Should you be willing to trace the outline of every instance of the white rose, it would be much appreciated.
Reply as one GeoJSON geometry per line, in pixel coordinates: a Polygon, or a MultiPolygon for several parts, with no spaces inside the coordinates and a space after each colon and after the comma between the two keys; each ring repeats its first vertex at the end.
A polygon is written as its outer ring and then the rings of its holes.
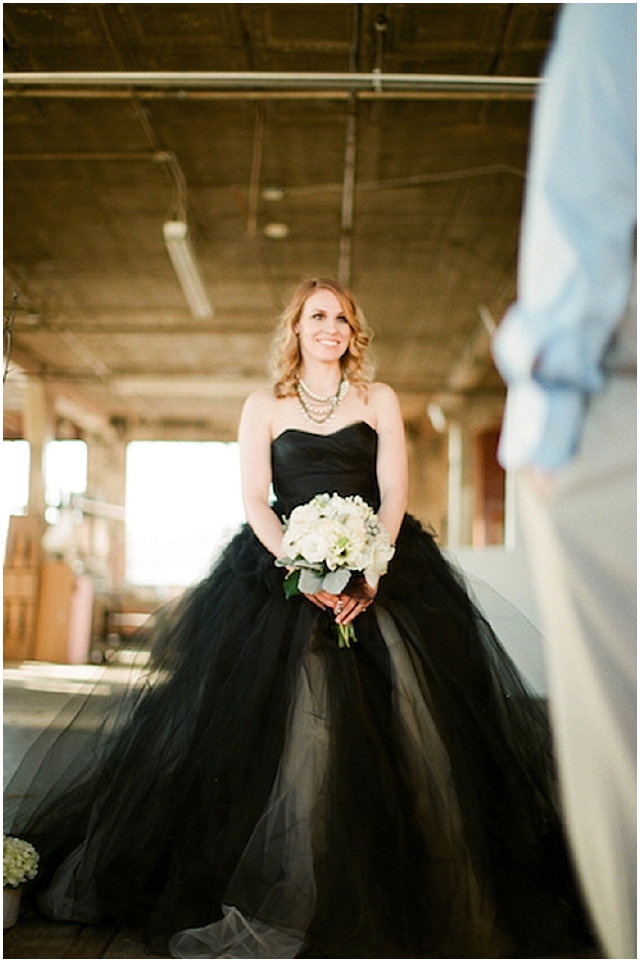
{"type": "Polygon", "coordinates": [[[313,523],[317,517],[317,510],[310,504],[303,504],[294,508],[290,516],[290,524],[294,526],[307,523],[313,523]]]}
{"type": "Polygon", "coordinates": [[[301,538],[305,535],[306,531],[301,531],[295,528],[288,528],[283,535],[282,546],[282,550],[284,554],[292,558],[296,556],[299,552],[299,548],[298,545],[301,538]]]}
{"type": "Polygon", "coordinates": [[[316,528],[301,538],[297,545],[297,553],[310,563],[315,564],[323,562],[327,555],[329,546],[325,534],[321,528],[316,528]]]}
{"type": "Polygon", "coordinates": [[[364,546],[367,536],[367,530],[366,523],[360,515],[354,514],[346,518],[344,525],[344,533],[354,545],[360,547],[364,546]]]}
{"type": "Polygon", "coordinates": [[[380,578],[387,570],[389,562],[393,556],[395,550],[388,540],[377,540],[371,544],[367,561],[364,566],[364,573],[365,579],[370,586],[375,588],[380,578]]]}

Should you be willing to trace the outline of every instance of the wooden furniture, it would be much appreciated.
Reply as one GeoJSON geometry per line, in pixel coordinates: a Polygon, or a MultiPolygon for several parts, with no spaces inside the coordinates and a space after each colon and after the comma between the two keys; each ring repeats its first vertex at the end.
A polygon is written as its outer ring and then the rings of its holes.
{"type": "Polygon", "coordinates": [[[76,575],[70,565],[62,560],[49,560],[42,563],[40,582],[34,651],[33,656],[35,660],[66,664],[83,664],[88,661],[91,637],[92,581],[87,575],[76,575]]]}
{"type": "Polygon", "coordinates": [[[40,518],[28,516],[11,516],[6,544],[5,561],[3,576],[4,630],[4,659],[18,661],[33,658],[35,649],[37,612],[42,554],[41,543],[44,525],[40,518]]]}
{"type": "Polygon", "coordinates": [[[41,547],[43,524],[39,519],[28,516],[11,516],[4,569],[4,659],[8,661],[36,660],[70,664],[82,664],[89,660],[92,626],[93,584],[89,575],[76,575],[69,563],[58,559],[45,559],[41,547]]]}

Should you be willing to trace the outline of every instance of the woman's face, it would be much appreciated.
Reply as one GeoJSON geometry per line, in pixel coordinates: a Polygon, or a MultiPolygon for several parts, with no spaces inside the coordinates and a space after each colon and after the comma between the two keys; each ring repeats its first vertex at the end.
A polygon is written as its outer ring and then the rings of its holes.
{"type": "Polygon", "coordinates": [[[293,330],[298,335],[302,360],[313,358],[326,362],[339,360],[348,349],[352,330],[339,300],[330,289],[318,289],[307,298],[298,321],[293,330]]]}

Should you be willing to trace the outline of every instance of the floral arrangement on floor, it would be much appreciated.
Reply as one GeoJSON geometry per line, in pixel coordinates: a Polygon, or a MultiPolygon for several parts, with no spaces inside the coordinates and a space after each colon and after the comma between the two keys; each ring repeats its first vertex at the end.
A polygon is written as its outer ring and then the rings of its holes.
{"type": "Polygon", "coordinates": [[[17,888],[27,881],[36,877],[38,869],[39,856],[35,848],[27,841],[3,834],[3,887],[17,888]]]}
{"type": "MultiPolygon", "coordinates": [[[[371,507],[359,496],[343,496],[325,493],[315,496],[310,502],[296,507],[286,521],[282,547],[284,556],[276,560],[277,565],[291,569],[284,582],[286,597],[301,593],[312,594],[322,590],[337,595],[344,591],[354,573],[359,573],[372,588],[376,588],[380,577],[385,573],[395,550],[388,533],[371,507]]],[[[348,647],[356,639],[354,627],[352,623],[345,626],[337,625],[339,647],[348,647]]]]}

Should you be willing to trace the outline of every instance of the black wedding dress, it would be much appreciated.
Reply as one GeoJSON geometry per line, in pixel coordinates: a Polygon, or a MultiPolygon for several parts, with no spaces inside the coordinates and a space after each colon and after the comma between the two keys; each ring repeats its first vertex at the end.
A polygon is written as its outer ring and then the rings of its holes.
{"type": "MultiPolygon", "coordinates": [[[[578,928],[553,794],[548,731],[541,708],[524,688],[517,671],[427,532],[406,516],[388,574],[382,579],[375,604],[356,620],[357,644],[339,650],[333,621],[300,596],[285,600],[282,572],[248,526],[243,526],[205,579],[151,624],[154,645],[149,678],[93,736],[74,742],[71,728],[55,741],[34,781],[53,782],[34,812],[26,796],[11,830],[31,840],[41,852],[39,907],[52,917],[89,922],[113,920],[143,925],[151,937],[169,938],[169,952],[183,958],[430,958],[561,955],[578,928]]],[[[325,436],[288,429],[272,443],[275,509],[282,517],[318,492],[358,493],[377,509],[376,432],[362,421],[325,436]]]]}

